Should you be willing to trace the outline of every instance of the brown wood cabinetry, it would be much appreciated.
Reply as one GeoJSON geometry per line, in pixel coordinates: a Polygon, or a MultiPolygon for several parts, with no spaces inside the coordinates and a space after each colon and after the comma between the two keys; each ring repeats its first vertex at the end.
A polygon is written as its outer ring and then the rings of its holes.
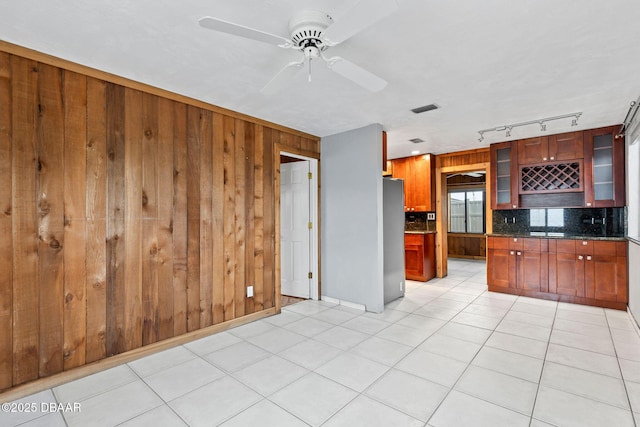
{"type": "Polygon", "coordinates": [[[488,280],[494,287],[503,288],[525,289],[535,292],[546,292],[548,288],[548,243],[547,239],[525,238],[506,238],[488,237],[488,249],[487,268],[488,280]]]}
{"type": "Polygon", "coordinates": [[[548,136],[540,136],[542,137],[530,138],[516,141],[518,149],[518,164],[531,164],[540,163],[548,160],[548,136]]]}
{"type": "Polygon", "coordinates": [[[435,233],[421,234],[417,234],[405,233],[405,273],[406,279],[412,280],[423,281],[429,280],[435,276],[435,233]]]}
{"type": "Polygon", "coordinates": [[[583,140],[583,131],[578,131],[548,136],[544,136],[526,139],[517,141],[518,149],[518,162],[520,165],[527,164],[535,164],[550,161],[556,161],[582,159],[584,155],[583,140]]]}
{"type": "Polygon", "coordinates": [[[509,142],[493,144],[490,147],[490,167],[492,180],[490,184],[491,198],[491,205],[492,209],[514,209],[518,208],[518,170],[517,157],[518,149],[517,145],[509,142]]]}
{"type": "Polygon", "coordinates": [[[620,309],[625,309],[628,298],[627,255],[627,242],[621,241],[488,237],[487,276],[489,290],[576,303],[620,309]]]}
{"type": "Polygon", "coordinates": [[[615,139],[616,131],[620,126],[613,126],[585,131],[584,155],[585,159],[585,207],[625,207],[625,148],[624,139],[615,139]]]}
{"type": "Polygon", "coordinates": [[[617,126],[545,136],[495,144],[491,144],[491,179],[492,209],[504,209],[558,207],[623,207],[625,203],[625,189],[624,140],[615,138],[617,126]]]}
{"type": "Polygon", "coordinates": [[[393,178],[404,179],[405,197],[405,212],[426,212],[435,210],[435,181],[433,176],[435,169],[435,160],[431,154],[396,159],[392,160],[392,174],[393,178]]]}

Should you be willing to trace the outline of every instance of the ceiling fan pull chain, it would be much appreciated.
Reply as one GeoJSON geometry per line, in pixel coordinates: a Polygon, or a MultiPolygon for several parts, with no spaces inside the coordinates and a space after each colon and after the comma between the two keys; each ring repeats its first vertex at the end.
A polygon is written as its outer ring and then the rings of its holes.
{"type": "Polygon", "coordinates": [[[311,74],[311,64],[312,60],[313,59],[309,58],[308,63],[308,82],[310,83],[312,81],[311,74]]]}

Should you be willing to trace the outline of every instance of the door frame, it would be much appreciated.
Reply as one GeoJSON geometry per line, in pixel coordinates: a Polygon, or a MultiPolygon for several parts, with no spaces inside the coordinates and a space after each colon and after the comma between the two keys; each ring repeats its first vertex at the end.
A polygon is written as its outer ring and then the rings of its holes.
{"type": "MultiPolygon", "coordinates": [[[[436,262],[437,268],[436,275],[439,279],[448,275],[448,244],[447,240],[448,230],[448,202],[447,175],[454,173],[481,171],[486,171],[486,186],[489,187],[491,182],[491,174],[489,162],[483,163],[468,164],[453,166],[441,167],[438,159],[436,170],[436,210],[437,214],[436,227],[436,262]]],[[[486,225],[485,229],[487,235],[492,233],[492,225],[491,196],[490,191],[486,191],[486,206],[485,211],[486,225]]]]}
{"type": "Polygon", "coordinates": [[[309,266],[312,277],[310,287],[310,299],[315,300],[320,300],[320,242],[319,238],[320,234],[319,213],[320,208],[319,197],[319,159],[316,157],[310,157],[308,153],[300,152],[290,147],[282,147],[276,143],[274,156],[276,165],[275,184],[276,205],[275,207],[276,225],[276,237],[275,241],[276,253],[276,308],[280,312],[281,282],[281,252],[280,241],[281,237],[280,228],[281,224],[280,215],[280,156],[282,155],[308,161],[312,176],[310,182],[310,190],[309,194],[310,202],[310,220],[313,224],[310,235],[310,246],[309,250],[310,262],[309,266]]]}

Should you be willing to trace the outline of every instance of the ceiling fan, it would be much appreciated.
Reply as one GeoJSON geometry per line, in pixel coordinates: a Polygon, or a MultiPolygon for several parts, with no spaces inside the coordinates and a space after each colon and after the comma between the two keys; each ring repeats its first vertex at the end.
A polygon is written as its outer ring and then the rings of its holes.
{"type": "Polygon", "coordinates": [[[302,11],[295,14],[289,21],[289,38],[284,37],[209,16],[199,18],[199,24],[204,28],[276,45],[281,48],[299,50],[302,55],[300,60],[289,63],[260,90],[265,94],[272,94],[277,92],[283,87],[307,64],[309,81],[311,81],[311,62],[321,58],[331,70],[372,92],[381,91],[388,83],[378,76],[339,56],[327,57],[326,53],[329,48],[339,44],[378,21],[391,14],[398,8],[396,0],[361,0],[336,22],[327,13],[316,11],[302,11]]]}

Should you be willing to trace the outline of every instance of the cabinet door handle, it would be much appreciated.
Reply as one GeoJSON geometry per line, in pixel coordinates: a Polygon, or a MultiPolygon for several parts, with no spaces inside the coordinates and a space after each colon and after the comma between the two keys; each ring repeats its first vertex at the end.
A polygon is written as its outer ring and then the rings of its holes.
{"type": "Polygon", "coordinates": [[[515,254],[514,251],[510,251],[510,255],[514,255],[515,254]]]}
{"type": "Polygon", "coordinates": [[[591,256],[587,256],[587,261],[591,261],[592,257],[591,256]]]}
{"type": "Polygon", "coordinates": [[[514,205],[511,206],[515,209],[516,207],[517,209],[517,205],[514,204],[514,205]]]}
{"type": "Polygon", "coordinates": [[[592,205],[592,203],[591,202],[587,202],[586,205],[587,207],[591,207],[592,205]]]}
{"type": "Polygon", "coordinates": [[[582,241],[582,245],[584,246],[588,245],[588,242],[586,241],[582,241]]]}
{"type": "Polygon", "coordinates": [[[547,157],[543,157],[543,161],[547,161],[547,157]]]}
{"type": "Polygon", "coordinates": [[[518,241],[518,238],[514,238],[513,241],[516,242],[518,241]]]}
{"type": "Polygon", "coordinates": [[[584,257],[581,255],[579,255],[578,258],[579,260],[583,260],[584,257]]]}
{"type": "Polygon", "coordinates": [[[551,155],[550,160],[554,161],[552,160],[554,160],[556,159],[552,156],[551,155]]]}
{"type": "Polygon", "coordinates": [[[519,251],[517,253],[518,256],[521,256],[522,253],[519,251]]]}

